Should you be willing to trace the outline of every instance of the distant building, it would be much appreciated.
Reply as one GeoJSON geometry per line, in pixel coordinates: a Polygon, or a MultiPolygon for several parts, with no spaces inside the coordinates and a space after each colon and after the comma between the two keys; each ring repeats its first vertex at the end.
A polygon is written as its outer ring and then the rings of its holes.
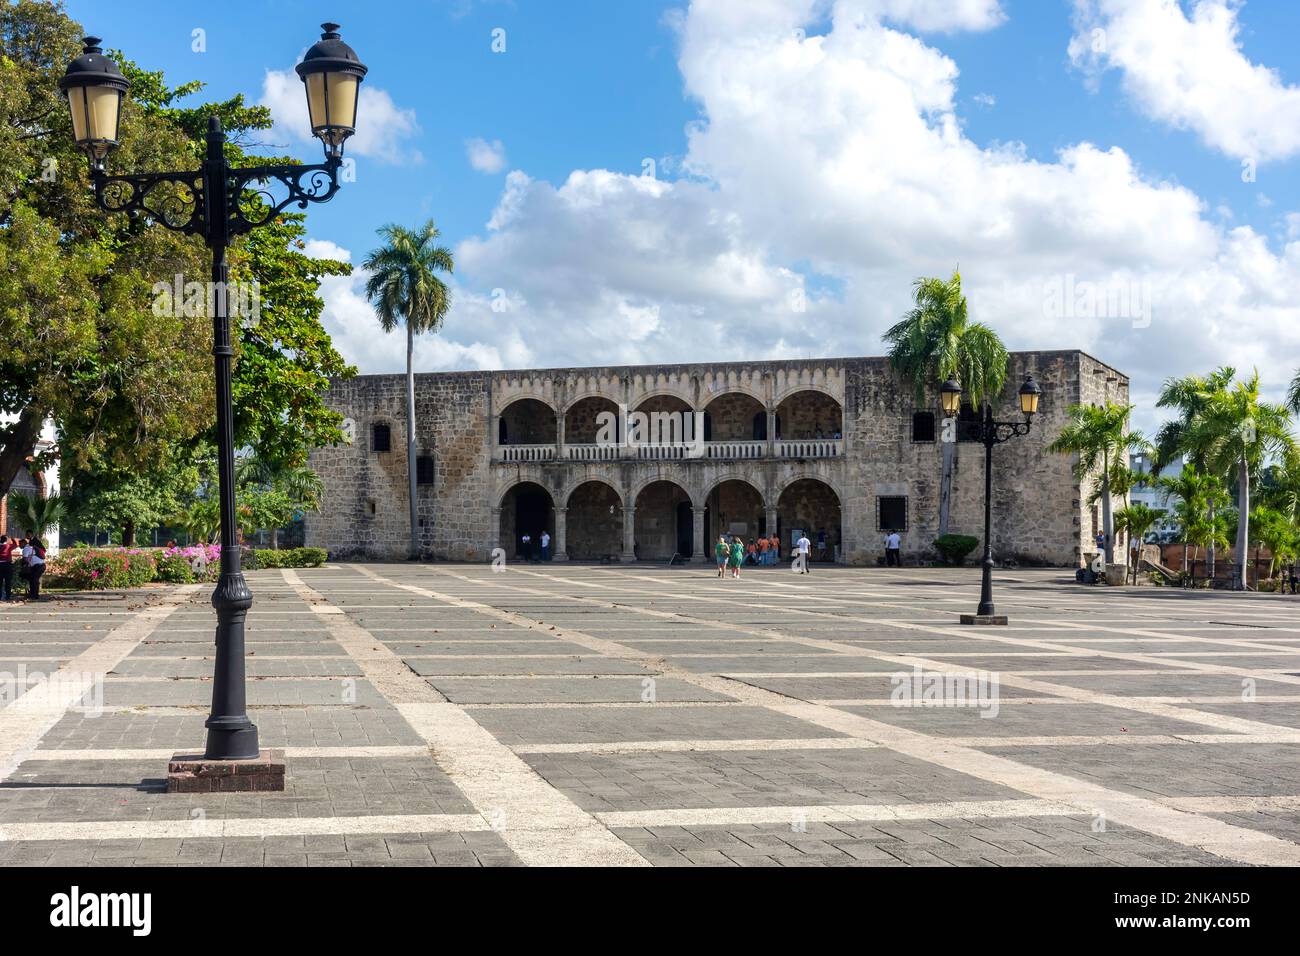
{"type": "MultiPolygon", "coordinates": [[[[710,560],[719,534],[779,535],[784,557],[797,530],[826,543],[815,557],[852,565],[883,562],[883,535],[898,530],[906,561],[935,555],[944,439],[956,434],[950,532],[983,537],[984,448],[962,429],[973,415],[965,407],[955,429],[946,427],[933,391],[920,403],[881,357],[418,374],[415,381],[418,547],[424,558],[486,562],[498,548],[512,558],[549,533],[555,560],[710,560]],[[621,432],[640,415],[651,423],[687,424],[671,441],[637,441],[621,432]]],[[[1087,503],[1095,478],[1072,475],[1075,457],[1046,450],[1068,419],[1069,406],[1128,400],[1128,377],[1079,350],[1012,353],[1006,387],[993,401],[999,420],[1020,420],[1017,389],[1032,373],[1044,391],[1031,434],[998,446],[994,453],[994,548],[1000,559],[1076,567],[1099,529],[1087,503]]],[[[322,512],[306,515],[306,542],[339,557],[404,557],[409,535],[404,375],[364,375],[332,384],[325,402],[344,417],[345,444],[315,451],[310,463],[325,484],[322,512]]]]}
{"type": "MultiPolygon", "coordinates": [[[[4,495],[0,495],[0,531],[11,536],[23,536],[28,529],[22,526],[22,520],[9,509],[9,494],[14,493],[44,497],[59,493],[60,488],[59,469],[57,462],[42,470],[36,470],[31,457],[20,468],[9,489],[4,495]]],[[[36,445],[34,454],[38,455],[55,447],[55,436],[52,422],[47,422],[36,445]]],[[[46,529],[45,536],[51,554],[57,554],[60,537],[60,530],[57,525],[46,529]]],[[[13,416],[0,415],[0,422],[13,421],[13,416]]]]}

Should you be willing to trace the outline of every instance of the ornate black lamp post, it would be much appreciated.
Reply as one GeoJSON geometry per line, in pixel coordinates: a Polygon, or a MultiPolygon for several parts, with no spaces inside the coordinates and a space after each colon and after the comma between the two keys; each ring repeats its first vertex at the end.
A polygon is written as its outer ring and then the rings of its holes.
{"type": "Polygon", "coordinates": [[[271,222],[286,206],[329,201],[338,190],[344,142],[355,130],[359,85],[368,70],[338,34],[338,24],[325,23],[323,35],[296,68],[304,83],[313,134],[324,143],[325,163],[232,168],[224,155],[225,134],[216,115],[208,121],[206,162],[194,171],[114,175],[105,173],[105,158],[117,144],[122,100],[130,85],[113,60],[104,56],[98,37],[86,37],[83,53],[70,64],[59,84],[69,100],[75,142],[88,155],[97,203],[103,210],[142,216],[176,231],[202,236],[212,253],[213,316],[221,539],[221,572],[212,599],[217,619],[213,698],[204,761],[246,760],[259,757],[258,733],[246,713],[244,623],[253,599],[243,576],[236,529],[230,323],[228,315],[226,251],[231,238],[271,222]],[[281,200],[271,190],[276,182],[288,191],[281,200]]]}
{"type": "MultiPolygon", "coordinates": [[[[996,614],[992,596],[992,574],[994,563],[992,552],[991,525],[992,490],[992,451],[995,446],[1016,436],[1029,434],[1033,415],[1037,412],[1042,390],[1030,374],[1019,389],[1020,406],[1025,418],[1023,422],[1000,422],[994,420],[991,402],[984,402],[983,418],[978,422],[978,439],[985,447],[984,551],[982,565],[981,599],[975,615],[961,615],[961,624],[988,625],[1007,624],[1006,616],[996,614]]],[[[950,378],[940,388],[942,409],[947,416],[955,416],[959,411],[962,393],[961,384],[950,378]]]]}

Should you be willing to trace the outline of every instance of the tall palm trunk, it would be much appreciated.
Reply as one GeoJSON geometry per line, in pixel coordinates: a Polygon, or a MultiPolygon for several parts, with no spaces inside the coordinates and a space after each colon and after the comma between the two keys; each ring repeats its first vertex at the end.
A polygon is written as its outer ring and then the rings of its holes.
{"type": "Polygon", "coordinates": [[[1110,490],[1108,453],[1103,456],[1102,490],[1102,507],[1103,533],[1105,541],[1104,550],[1104,558],[1107,565],[1113,564],[1114,558],[1114,534],[1110,490]]]}
{"type": "Polygon", "coordinates": [[[1206,547],[1207,578],[1212,589],[1215,576],[1215,563],[1216,509],[1212,503],[1209,508],[1210,539],[1206,547]]]}
{"type": "Polygon", "coordinates": [[[953,441],[944,441],[942,449],[942,465],[939,510],[939,537],[948,534],[951,504],[951,494],[955,448],[955,433],[953,441]]]}
{"type": "Polygon", "coordinates": [[[418,559],[420,553],[418,535],[418,513],[416,491],[417,485],[416,462],[415,403],[413,363],[413,350],[414,334],[412,324],[407,321],[407,454],[410,531],[409,554],[411,559],[418,559]]]}
{"type": "Polygon", "coordinates": [[[1247,571],[1246,566],[1249,536],[1249,517],[1250,503],[1249,468],[1247,460],[1244,456],[1238,464],[1239,510],[1236,544],[1236,566],[1234,577],[1233,590],[1243,590],[1247,588],[1247,571]]]}

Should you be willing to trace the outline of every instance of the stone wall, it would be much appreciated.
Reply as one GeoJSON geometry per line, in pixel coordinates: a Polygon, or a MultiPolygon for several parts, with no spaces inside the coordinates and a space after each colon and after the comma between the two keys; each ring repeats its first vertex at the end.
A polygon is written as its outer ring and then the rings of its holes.
{"type": "MultiPolygon", "coordinates": [[[[938,394],[928,392],[919,403],[881,358],[843,359],[417,375],[417,436],[420,454],[434,457],[434,484],[419,488],[421,554],[442,559],[485,560],[498,543],[514,541],[514,508],[506,495],[520,482],[534,482],[547,492],[557,557],[592,558],[618,551],[624,556],[665,557],[677,550],[677,525],[690,514],[694,560],[707,560],[723,514],[744,512],[748,538],[780,528],[784,554],[794,523],[823,527],[845,563],[873,564],[884,558],[878,508],[881,497],[906,497],[906,527],[901,530],[905,561],[929,558],[937,532],[943,449],[943,417],[936,414],[935,441],[912,441],[913,411],[938,411],[938,394]],[[594,397],[632,409],[710,411],[714,443],[735,437],[752,453],[754,413],[763,411],[773,425],[779,408],[786,442],[842,429],[842,441],[780,458],[771,427],[760,457],[641,460],[629,449],[595,449],[595,411],[614,406],[588,400],[594,397]],[[496,442],[499,416],[511,421],[511,443],[520,427],[555,444],[550,460],[506,461],[496,442]],[[581,446],[600,455],[571,461],[568,446],[581,446]],[[672,482],[675,489],[640,493],[658,481],[672,482]],[[694,510],[677,513],[681,500],[694,510]]],[[[997,557],[1075,567],[1093,532],[1086,499],[1092,483],[1074,478],[1071,457],[1046,452],[1074,402],[1127,401],[1127,378],[1078,350],[1013,354],[1011,373],[995,407],[998,419],[1020,420],[1017,388],[1031,372],[1044,390],[1032,431],[993,449],[994,545],[997,557]]],[[[327,402],[356,423],[353,443],[314,454],[313,465],[326,483],[326,511],[307,518],[307,541],[341,555],[401,556],[407,543],[404,378],[395,375],[361,377],[335,385],[327,402]],[[371,427],[380,421],[392,426],[391,452],[371,452],[371,427]]],[[[954,451],[950,532],[983,537],[984,449],[979,443],[957,442],[954,451]]]]}

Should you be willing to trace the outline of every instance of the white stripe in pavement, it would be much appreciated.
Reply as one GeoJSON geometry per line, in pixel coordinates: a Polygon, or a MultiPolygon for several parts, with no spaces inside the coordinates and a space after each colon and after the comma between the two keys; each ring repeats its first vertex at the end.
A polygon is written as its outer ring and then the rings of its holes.
{"type": "MultiPolygon", "coordinates": [[[[345,616],[328,616],[335,639],[359,662],[366,675],[432,749],[435,762],[480,814],[491,820],[509,848],[527,865],[618,865],[645,866],[648,861],[544,779],[458,705],[448,702],[426,682],[414,674],[392,651],[345,616]],[[407,676],[401,679],[390,673],[390,661],[399,663],[407,676]],[[375,679],[369,675],[376,664],[384,669],[375,679]]],[[[324,597],[303,583],[296,573],[285,569],[283,577],[305,601],[324,601],[324,597]]]]}
{"type": "MultiPolygon", "coordinates": [[[[27,757],[27,762],[36,761],[58,762],[75,761],[102,761],[167,760],[176,753],[176,748],[114,748],[110,749],[43,749],[34,751],[27,757]]],[[[339,746],[294,746],[273,748],[284,753],[287,758],[372,758],[415,756],[428,756],[428,748],[424,745],[365,745],[355,746],[343,745],[339,746]]]]}
{"type": "Polygon", "coordinates": [[[611,828],[631,828],[782,824],[795,822],[863,822],[958,819],[967,818],[998,819],[1022,817],[1067,816],[1087,816],[1077,806],[1048,800],[1021,799],[1002,801],[980,801],[886,805],[840,805],[700,808],[597,812],[596,816],[611,828]]]}
{"type": "MultiPolygon", "coordinates": [[[[1109,820],[1230,859],[1251,864],[1300,864],[1300,844],[1196,814],[1178,811],[1151,800],[972,748],[945,743],[919,732],[788,697],[749,685],[668,665],[661,665],[666,676],[671,676],[852,737],[875,741],[900,753],[1043,799],[1076,806],[1084,813],[1102,812],[1109,820]]],[[[631,647],[569,630],[564,638],[607,655],[636,662],[648,656],[631,647]]],[[[447,601],[450,596],[428,589],[398,583],[362,568],[358,571],[382,583],[447,601]]],[[[479,604],[451,599],[491,617],[521,622],[528,618],[479,604]]],[[[1290,728],[1240,721],[1254,732],[1288,732],[1290,728]]],[[[522,593],[557,594],[504,583],[498,587],[522,593]]],[[[926,666],[944,666],[918,657],[899,656],[899,661],[917,661],[926,666]]],[[[436,573],[465,580],[463,576],[441,569],[436,573]]],[[[1016,678],[1017,683],[1033,685],[1039,683],[1016,678]]],[[[818,642],[833,647],[844,647],[830,642],[818,642]]],[[[1043,683],[1042,689],[1059,687],[1043,683]]],[[[1102,701],[1106,695],[1091,695],[1102,701]]]]}
{"type": "Polygon", "coordinates": [[[72,658],[55,673],[60,679],[51,679],[34,687],[0,711],[0,781],[4,780],[38,745],[43,736],[93,689],[94,683],[124,659],[202,585],[181,586],[167,595],[158,603],[145,607],[84,651],[72,658]]]}
{"type": "Polygon", "coordinates": [[[182,820],[43,822],[0,824],[0,841],[96,841],[119,839],[222,839],[241,837],[266,837],[320,835],[346,835],[469,832],[489,830],[491,826],[479,814],[431,814],[427,815],[402,815],[217,819],[210,817],[182,820]]]}

